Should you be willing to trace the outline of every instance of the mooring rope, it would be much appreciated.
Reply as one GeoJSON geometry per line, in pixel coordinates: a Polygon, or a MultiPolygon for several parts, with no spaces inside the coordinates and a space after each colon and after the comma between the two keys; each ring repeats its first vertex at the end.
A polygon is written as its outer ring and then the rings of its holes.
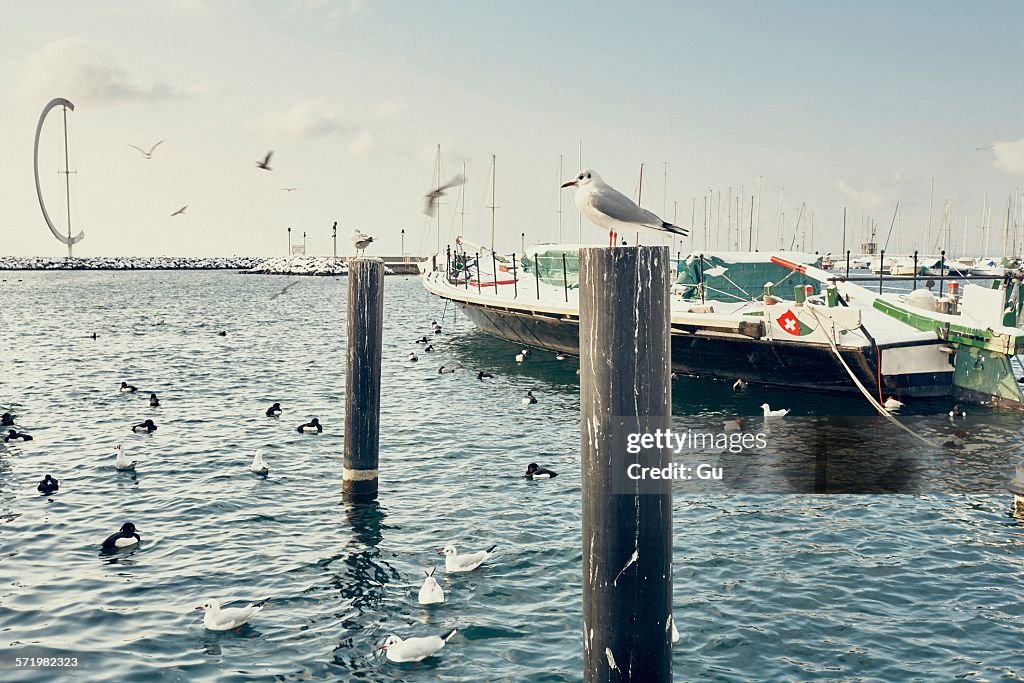
{"type": "Polygon", "coordinates": [[[942,450],[943,447],[918,434],[897,420],[887,409],[874,399],[870,392],[866,389],[850,368],[839,351],[836,342],[828,332],[824,324],[812,306],[806,307],[814,315],[826,337],[832,350],[856,386],[877,412],[898,427],[929,446],[942,450]]]}

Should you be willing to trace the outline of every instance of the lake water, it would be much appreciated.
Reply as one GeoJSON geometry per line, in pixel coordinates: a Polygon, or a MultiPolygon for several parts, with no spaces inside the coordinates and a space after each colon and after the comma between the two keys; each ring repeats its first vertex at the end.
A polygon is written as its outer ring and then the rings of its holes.
{"type": "MultiPolygon", "coordinates": [[[[409,278],[387,278],[379,504],[351,507],[341,504],[346,280],[308,277],[272,299],[293,278],[217,272],[3,273],[1,404],[35,440],[0,450],[0,681],[171,681],[577,681],[582,668],[578,365],[540,352],[517,365],[514,345],[483,336],[409,278]],[[371,651],[387,635],[433,635],[451,628],[460,630],[438,657],[418,664],[393,664],[371,651]],[[268,607],[239,632],[207,633],[195,606],[210,598],[236,604],[270,597],[268,607]],[[451,541],[466,551],[497,544],[496,556],[475,573],[446,575],[436,549],[451,541]],[[15,670],[12,657],[39,653],[79,657],[78,670],[15,670]],[[98,544],[127,520],[136,523],[143,540],[138,548],[104,556],[98,544]],[[425,568],[436,565],[448,602],[425,609],[415,601],[425,568]],[[114,472],[113,453],[118,443],[140,464],[135,475],[114,472]],[[561,473],[551,481],[529,482],[521,476],[531,460],[561,473]],[[414,343],[434,319],[445,321],[430,355],[414,343]],[[271,473],[265,480],[247,472],[253,449],[263,448],[271,473]],[[42,497],[34,487],[46,472],[61,480],[60,493],[42,497]],[[322,436],[300,436],[294,428],[316,415],[324,425],[322,436]],[[130,426],[149,417],[160,427],[153,435],[132,435],[130,426]],[[263,417],[274,400],[285,408],[280,420],[263,417]],[[118,393],[121,380],[140,387],[137,396],[118,393]],[[527,389],[539,398],[537,406],[520,405],[527,389]],[[494,373],[494,380],[475,381],[477,368],[494,373]],[[163,405],[149,408],[148,392],[156,391],[163,405]],[[455,374],[437,375],[439,365],[457,366],[455,374]],[[410,349],[419,352],[420,363],[405,362],[410,349]]],[[[861,416],[866,421],[835,427],[828,442],[882,443],[917,463],[918,495],[812,495],[783,475],[761,488],[687,489],[674,497],[674,612],[682,638],[673,651],[676,680],[1000,680],[1024,678],[1024,606],[1021,599],[1024,529],[1011,514],[1011,497],[1000,490],[1020,456],[1021,416],[973,409],[962,425],[971,434],[965,449],[938,454],[873,422],[865,401],[758,388],[735,394],[727,383],[683,378],[674,384],[674,427],[760,414],[761,402],[793,408],[793,420],[770,425],[775,455],[814,460],[822,449],[809,416],[861,416]]],[[[949,431],[948,403],[927,400],[907,407],[915,430],[933,439],[949,431]]]]}

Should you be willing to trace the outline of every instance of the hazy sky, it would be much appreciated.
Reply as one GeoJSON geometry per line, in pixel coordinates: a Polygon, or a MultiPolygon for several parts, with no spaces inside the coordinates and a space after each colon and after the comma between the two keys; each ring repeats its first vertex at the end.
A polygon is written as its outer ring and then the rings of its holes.
{"type": "MultiPolygon", "coordinates": [[[[859,241],[864,214],[876,218],[883,243],[898,199],[902,233],[890,239],[889,252],[906,248],[927,223],[930,179],[934,177],[933,243],[947,197],[957,224],[952,240],[959,253],[964,219],[969,220],[968,251],[980,252],[983,194],[992,204],[993,251],[1000,250],[1008,197],[1024,182],[1024,112],[1022,90],[1024,4],[1017,2],[698,3],[458,2],[162,0],[158,2],[40,2],[8,4],[0,30],[0,81],[7,86],[0,116],[2,207],[0,214],[0,254],[64,255],[44,224],[32,184],[32,138],[41,108],[54,96],[72,100],[73,227],[87,233],[75,255],[266,255],[286,253],[288,226],[297,242],[306,231],[309,253],[331,254],[330,223],[339,221],[339,254],[349,254],[353,227],[377,236],[370,254],[398,253],[402,228],[407,252],[427,252],[437,236],[420,209],[433,177],[436,145],[441,144],[445,177],[467,168],[465,234],[486,243],[490,229],[488,178],[492,153],[497,156],[496,225],[498,249],[518,250],[523,231],[527,242],[558,239],[558,182],[574,175],[581,141],[583,162],[629,196],[636,193],[641,162],[645,164],[642,204],[688,226],[695,199],[697,228],[692,247],[703,248],[703,198],[713,190],[712,225],[722,204],[719,244],[725,245],[727,192],[743,195],[741,233],[746,247],[750,201],[761,175],[760,247],[776,246],[781,192],[788,249],[802,203],[807,249],[813,210],[816,250],[840,250],[843,206],[848,206],[849,243],[859,241]],[[149,161],[127,145],[148,146],[166,138],[149,161]],[[268,150],[275,150],[269,174],[254,165],[268,150]]],[[[63,222],[63,149],[57,109],[45,126],[40,160],[47,206],[63,222]]],[[[576,240],[577,214],[566,189],[563,237],[576,240]]],[[[452,237],[454,195],[442,212],[442,242],[452,237]]],[[[584,223],[583,239],[600,242],[604,233],[584,223]]]]}

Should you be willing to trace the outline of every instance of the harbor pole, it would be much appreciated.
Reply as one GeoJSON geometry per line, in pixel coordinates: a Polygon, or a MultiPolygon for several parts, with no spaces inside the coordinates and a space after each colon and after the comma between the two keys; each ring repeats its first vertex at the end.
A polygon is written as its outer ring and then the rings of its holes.
{"type": "Polygon", "coordinates": [[[699,256],[699,287],[701,295],[701,303],[704,304],[705,302],[704,261],[704,255],[701,253],[699,256]]]}
{"type": "Polygon", "coordinates": [[[347,358],[343,476],[343,499],[355,502],[374,500],[378,495],[379,432],[380,418],[384,264],[382,259],[360,257],[349,260],[348,310],[347,315],[347,358]]]}
{"type": "Polygon", "coordinates": [[[623,248],[580,248],[580,332],[584,675],[586,683],[617,681],[668,682],[672,680],[671,636],[672,592],[672,491],[670,479],[630,479],[627,469],[641,460],[644,467],[667,468],[671,461],[668,449],[647,450],[643,455],[629,455],[626,449],[628,435],[666,432],[671,425],[669,251],[664,245],[623,248]]]}
{"type": "Polygon", "coordinates": [[[515,253],[512,256],[513,275],[514,295],[514,299],[518,299],[518,289],[517,266],[517,258],[515,253]]]}
{"type": "Polygon", "coordinates": [[[917,286],[918,264],[918,252],[916,249],[913,254],[913,290],[916,290],[917,286]]]}
{"type": "Polygon", "coordinates": [[[492,270],[494,286],[494,291],[492,292],[496,295],[498,292],[498,287],[497,274],[498,270],[496,262],[496,255],[492,250],[492,270]]]}
{"type": "Polygon", "coordinates": [[[535,252],[534,261],[534,266],[533,268],[535,276],[535,285],[536,297],[538,301],[540,299],[539,284],[539,263],[538,256],[535,252]]]}
{"type": "Polygon", "coordinates": [[[941,297],[943,293],[944,284],[945,272],[945,249],[940,252],[940,271],[939,291],[938,293],[941,297]]]}
{"type": "Polygon", "coordinates": [[[851,257],[851,251],[847,249],[846,254],[846,278],[849,278],[850,265],[851,257]]]}

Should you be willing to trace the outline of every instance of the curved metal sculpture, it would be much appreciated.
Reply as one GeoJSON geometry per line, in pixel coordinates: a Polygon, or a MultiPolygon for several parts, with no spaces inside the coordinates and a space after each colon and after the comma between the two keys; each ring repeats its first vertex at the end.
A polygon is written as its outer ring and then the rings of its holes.
{"type": "Polygon", "coordinates": [[[65,115],[65,175],[69,206],[68,223],[68,232],[65,236],[55,227],[49,216],[44,203],[40,185],[38,165],[38,152],[41,130],[46,117],[50,110],[58,106],[63,106],[67,109],[74,110],[74,106],[69,100],[62,98],[55,98],[46,105],[40,116],[35,133],[34,150],[34,165],[35,185],[40,206],[45,220],[52,233],[59,241],[68,246],[68,257],[72,257],[72,245],[84,239],[84,232],[80,231],[76,236],[72,237],[70,222],[70,194],[67,161],[66,114],[65,115]]]}

